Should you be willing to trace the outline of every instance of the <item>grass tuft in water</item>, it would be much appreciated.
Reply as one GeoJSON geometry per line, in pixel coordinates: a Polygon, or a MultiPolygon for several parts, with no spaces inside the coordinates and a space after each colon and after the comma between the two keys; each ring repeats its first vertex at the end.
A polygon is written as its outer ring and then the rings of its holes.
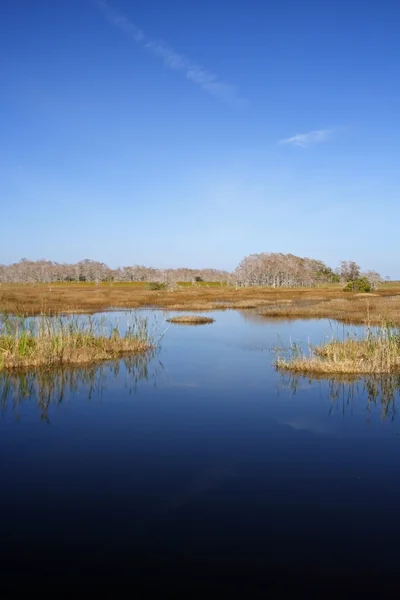
{"type": "Polygon", "coordinates": [[[194,325],[209,324],[214,322],[213,318],[201,316],[191,315],[179,315],[181,316],[176,316],[169,319],[168,318],[168,322],[173,323],[179,324],[194,325]]]}
{"type": "Polygon", "coordinates": [[[4,316],[0,324],[0,370],[36,367],[48,367],[66,365],[80,365],[118,358],[125,355],[143,353],[153,348],[153,342],[149,334],[147,318],[133,314],[129,316],[123,333],[117,323],[110,325],[106,319],[92,316],[51,316],[43,314],[36,318],[12,317],[4,316]]]}
{"type": "Polygon", "coordinates": [[[400,372],[400,331],[386,324],[374,330],[368,328],[363,338],[356,335],[349,335],[344,340],[332,339],[328,343],[314,347],[310,345],[308,355],[297,345],[291,346],[285,356],[278,356],[275,365],[277,369],[305,374],[386,374],[400,372]]]}

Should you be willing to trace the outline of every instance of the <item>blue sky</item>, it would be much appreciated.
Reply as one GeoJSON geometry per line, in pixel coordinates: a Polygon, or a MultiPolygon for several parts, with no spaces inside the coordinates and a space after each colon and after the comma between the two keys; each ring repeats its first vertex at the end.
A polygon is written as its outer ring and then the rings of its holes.
{"type": "Polygon", "coordinates": [[[258,252],[287,252],[321,259],[335,267],[340,259],[351,259],[391,277],[400,277],[397,243],[400,218],[400,118],[400,37],[398,33],[400,7],[394,2],[219,0],[196,2],[159,0],[3,0],[0,4],[0,179],[1,225],[0,262],[7,263],[26,257],[71,262],[87,257],[115,266],[139,263],[159,267],[211,267],[233,269],[245,255],[258,252]]]}

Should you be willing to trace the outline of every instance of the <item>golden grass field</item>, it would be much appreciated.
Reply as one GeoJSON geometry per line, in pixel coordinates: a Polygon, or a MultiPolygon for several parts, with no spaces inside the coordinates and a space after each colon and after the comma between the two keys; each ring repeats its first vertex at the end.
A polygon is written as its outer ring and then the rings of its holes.
{"type": "Polygon", "coordinates": [[[349,324],[379,325],[383,323],[389,323],[395,325],[400,325],[400,294],[391,296],[382,293],[373,295],[359,294],[345,294],[341,297],[323,299],[302,304],[294,301],[289,305],[283,305],[271,306],[261,312],[267,318],[293,319],[302,318],[321,318],[330,319],[349,324]]]}
{"type": "Polygon", "coordinates": [[[197,311],[258,308],[268,318],[328,318],[350,323],[369,323],[380,324],[383,320],[400,324],[400,285],[383,284],[374,294],[361,294],[343,291],[340,286],[331,286],[316,288],[263,288],[259,287],[239,288],[217,284],[179,285],[175,290],[147,290],[145,284],[127,283],[111,284],[64,283],[60,284],[0,284],[0,312],[24,315],[71,313],[78,312],[92,313],[97,311],[118,308],[126,309],[130,308],[151,307],[173,310],[197,311]]]}

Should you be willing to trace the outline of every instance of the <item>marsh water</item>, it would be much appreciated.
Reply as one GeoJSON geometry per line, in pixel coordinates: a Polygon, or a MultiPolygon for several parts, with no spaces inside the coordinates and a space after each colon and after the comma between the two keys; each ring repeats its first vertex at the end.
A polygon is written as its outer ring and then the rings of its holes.
{"type": "MultiPolygon", "coordinates": [[[[356,329],[321,321],[277,321],[258,316],[255,311],[231,311],[210,313],[216,322],[205,326],[170,325],[166,331],[165,314],[159,311],[148,313],[156,335],[163,335],[158,349],[149,357],[134,358],[90,368],[0,375],[0,469],[1,583],[7,579],[62,577],[68,583],[84,577],[118,582],[127,576],[134,581],[183,583],[189,577],[229,582],[241,575],[248,584],[276,577],[285,580],[363,581],[372,575],[386,583],[395,573],[400,555],[400,421],[396,413],[399,382],[391,380],[349,382],[291,377],[274,371],[274,348],[296,343],[320,342],[333,334],[344,335],[356,329]]],[[[125,318],[123,313],[113,313],[106,318],[125,318]]]]}

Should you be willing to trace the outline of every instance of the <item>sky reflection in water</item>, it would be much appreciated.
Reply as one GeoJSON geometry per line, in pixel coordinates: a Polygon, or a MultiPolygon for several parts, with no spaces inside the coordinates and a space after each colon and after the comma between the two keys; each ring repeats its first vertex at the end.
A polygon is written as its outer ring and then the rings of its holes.
{"type": "MultiPolygon", "coordinates": [[[[252,312],[214,312],[215,323],[200,327],[170,326],[155,354],[82,369],[0,374],[1,416],[0,420],[2,553],[10,571],[35,573],[35,556],[45,557],[56,571],[85,557],[87,569],[123,568],[134,561],[141,573],[161,563],[171,576],[185,564],[189,572],[201,563],[205,573],[235,567],[254,574],[295,572],[357,575],[369,568],[388,574],[398,558],[397,542],[400,529],[392,518],[400,503],[400,489],[396,474],[400,466],[399,431],[396,409],[400,385],[399,377],[351,381],[319,380],[280,374],[273,369],[274,348],[295,342],[320,342],[332,334],[332,325],[325,321],[278,322],[262,319],[252,312]],[[53,562],[55,546],[65,562],[53,562]]],[[[166,313],[156,311],[157,331],[164,331],[166,313]]]]}

